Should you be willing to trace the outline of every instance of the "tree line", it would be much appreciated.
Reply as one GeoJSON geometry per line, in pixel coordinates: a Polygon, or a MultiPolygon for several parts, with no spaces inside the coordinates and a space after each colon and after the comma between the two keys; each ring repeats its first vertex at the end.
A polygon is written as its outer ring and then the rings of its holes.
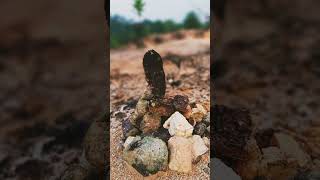
{"type": "Polygon", "coordinates": [[[138,40],[151,34],[159,34],[163,33],[172,32],[183,29],[209,29],[209,22],[202,23],[199,19],[196,13],[192,12],[189,12],[182,23],[177,23],[171,20],[167,20],[163,21],[159,20],[153,21],[149,20],[145,20],[141,22],[134,22],[123,17],[118,15],[111,16],[110,21],[110,48],[117,48],[130,42],[134,42],[138,40]]]}

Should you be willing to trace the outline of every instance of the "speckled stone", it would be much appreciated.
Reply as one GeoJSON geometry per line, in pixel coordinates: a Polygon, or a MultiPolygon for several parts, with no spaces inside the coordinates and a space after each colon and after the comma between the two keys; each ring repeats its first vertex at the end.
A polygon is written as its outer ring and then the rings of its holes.
{"type": "Polygon", "coordinates": [[[147,136],[142,139],[131,143],[124,149],[123,154],[124,160],[141,174],[144,176],[148,176],[156,173],[159,171],[164,170],[167,168],[168,162],[168,149],[166,143],[160,139],[148,136],[147,136]]]}
{"type": "Polygon", "coordinates": [[[206,124],[205,124],[201,122],[200,122],[196,124],[194,128],[193,134],[203,136],[205,132],[207,127],[206,124]]]}

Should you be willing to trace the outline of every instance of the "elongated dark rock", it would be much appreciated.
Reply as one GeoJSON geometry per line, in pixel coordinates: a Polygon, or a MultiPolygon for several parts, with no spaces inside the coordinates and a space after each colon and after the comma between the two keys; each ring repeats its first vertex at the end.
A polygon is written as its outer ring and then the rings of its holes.
{"type": "Polygon", "coordinates": [[[166,89],[166,85],[165,74],[163,68],[163,62],[161,57],[157,52],[153,50],[149,50],[149,51],[145,53],[143,60],[143,64],[145,75],[146,80],[153,96],[156,98],[160,98],[164,96],[165,94],[166,89]]]}

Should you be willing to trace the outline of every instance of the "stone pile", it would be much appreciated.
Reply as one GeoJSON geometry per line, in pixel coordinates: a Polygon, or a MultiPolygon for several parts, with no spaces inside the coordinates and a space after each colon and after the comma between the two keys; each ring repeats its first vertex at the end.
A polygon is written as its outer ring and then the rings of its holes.
{"type": "Polygon", "coordinates": [[[128,119],[124,119],[122,125],[125,139],[123,153],[123,159],[131,166],[144,176],[150,176],[160,171],[164,171],[168,169],[184,173],[188,173],[192,171],[193,163],[197,163],[201,159],[201,155],[205,154],[209,150],[210,144],[208,139],[210,131],[210,116],[209,109],[204,108],[200,103],[190,103],[188,97],[183,95],[165,96],[165,79],[162,64],[162,60],[159,54],[153,50],[146,53],[143,59],[143,63],[148,87],[142,96],[138,101],[135,110],[128,119]]]}

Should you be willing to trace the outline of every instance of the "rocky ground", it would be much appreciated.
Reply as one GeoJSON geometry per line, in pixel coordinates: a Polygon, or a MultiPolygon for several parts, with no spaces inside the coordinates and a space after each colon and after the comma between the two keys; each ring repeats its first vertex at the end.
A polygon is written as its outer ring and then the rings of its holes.
{"type": "Polygon", "coordinates": [[[0,7],[2,14],[0,18],[0,79],[1,83],[0,94],[0,179],[57,179],[68,165],[78,162],[82,149],[82,143],[84,135],[92,122],[101,115],[106,104],[106,67],[106,51],[104,29],[105,31],[103,1],[91,1],[90,5],[85,1],[57,1],[53,2],[36,0],[32,2],[10,1],[0,1],[0,7]]]}
{"type": "MultiPolygon", "coordinates": [[[[212,79],[217,104],[222,104],[234,108],[247,108],[251,113],[255,133],[264,132],[265,139],[259,139],[268,143],[259,145],[262,154],[277,154],[275,150],[271,153],[262,151],[263,147],[272,146],[279,147],[279,144],[274,144],[269,141],[274,135],[272,131],[289,135],[296,141],[299,147],[287,139],[281,143],[287,142],[283,146],[301,150],[312,159],[308,162],[308,167],[290,168],[288,164],[282,170],[295,169],[294,173],[307,170],[320,171],[319,161],[320,155],[319,138],[320,134],[319,107],[320,88],[319,83],[319,58],[317,50],[320,44],[319,27],[319,18],[315,14],[315,2],[305,1],[302,5],[297,2],[279,1],[264,1],[266,2],[251,1],[250,6],[243,6],[242,1],[233,2],[229,1],[225,4],[224,16],[217,17],[215,40],[214,62],[211,67],[212,79]]],[[[280,173],[270,171],[269,175],[280,173]]],[[[233,170],[239,172],[237,168],[233,166],[233,170]]],[[[298,158],[296,153],[294,158],[298,158]]]]}
{"type": "MultiPolygon", "coordinates": [[[[168,35],[162,37],[170,39],[161,43],[153,42],[147,39],[146,47],[138,49],[130,47],[118,50],[111,50],[111,57],[110,70],[111,80],[110,91],[111,99],[110,103],[111,109],[110,139],[111,137],[110,147],[111,157],[110,161],[111,175],[111,179],[139,179],[143,177],[127,165],[123,159],[122,150],[123,152],[123,137],[121,125],[123,120],[133,112],[136,104],[146,88],[146,83],[142,65],[142,59],[145,52],[150,49],[156,50],[162,57],[164,61],[164,69],[167,79],[167,93],[179,94],[188,96],[190,101],[195,102],[204,103],[209,107],[210,92],[209,87],[210,65],[210,54],[209,50],[210,44],[210,40],[207,32],[202,33],[199,37],[195,36],[196,32],[191,31],[181,32],[186,36],[183,38],[167,37],[168,35]]],[[[202,158],[193,168],[192,173],[188,174],[179,173],[169,170],[157,173],[154,177],[161,179],[209,179],[210,173],[209,164],[210,160],[208,152],[202,158]]]]}

